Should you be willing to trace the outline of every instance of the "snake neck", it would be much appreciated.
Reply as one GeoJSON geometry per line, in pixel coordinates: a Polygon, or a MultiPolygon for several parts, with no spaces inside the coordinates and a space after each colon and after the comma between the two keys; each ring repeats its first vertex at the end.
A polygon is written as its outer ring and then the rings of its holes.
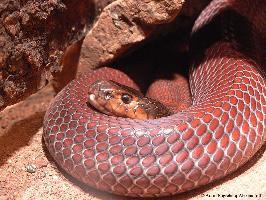
{"type": "Polygon", "coordinates": [[[149,118],[155,119],[168,116],[172,114],[173,114],[173,112],[163,104],[160,102],[155,100],[148,97],[145,97],[141,99],[140,103],[139,103],[141,107],[143,107],[146,112],[152,117],[149,118]]]}

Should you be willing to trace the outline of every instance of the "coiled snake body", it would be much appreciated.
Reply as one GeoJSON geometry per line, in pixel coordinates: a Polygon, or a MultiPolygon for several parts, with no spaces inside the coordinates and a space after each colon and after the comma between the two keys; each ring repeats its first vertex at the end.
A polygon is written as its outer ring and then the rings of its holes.
{"type": "MultiPolygon", "coordinates": [[[[264,1],[237,1],[215,0],[204,10],[196,21],[193,30],[196,34],[206,27],[215,18],[221,13],[226,13],[225,18],[234,12],[244,18],[239,23],[247,20],[250,24],[243,23],[238,25],[245,25],[243,34],[250,33],[247,40],[230,33],[225,32],[225,38],[211,43],[206,42],[198,47],[202,52],[191,68],[190,79],[190,85],[193,103],[189,108],[170,116],[152,120],[138,120],[109,116],[91,110],[87,105],[88,88],[90,84],[99,79],[104,80],[113,80],[126,85],[134,85],[133,81],[121,72],[107,68],[101,68],[85,75],[73,81],[58,94],[45,115],[44,128],[44,138],[49,151],[59,165],[70,174],[90,186],[106,191],[122,195],[133,196],[165,196],[187,191],[221,178],[237,169],[253,156],[256,151],[263,145],[266,135],[266,97],[265,75],[263,71],[265,66],[266,6],[264,1]],[[260,14],[257,8],[265,12],[260,14]]],[[[239,27],[230,24],[230,28],[235,28],[235,34],[239,27]]],[[[223,15],[220,19],[224,19],[223,15]]]]}

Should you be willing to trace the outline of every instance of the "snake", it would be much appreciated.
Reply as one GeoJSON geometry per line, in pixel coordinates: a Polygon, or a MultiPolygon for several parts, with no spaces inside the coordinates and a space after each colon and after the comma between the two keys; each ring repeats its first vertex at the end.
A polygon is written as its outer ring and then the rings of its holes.
{"type": "MultiPolygon", "coordinates": [[[[266,53],[266,2],[262,0],[212,0],[196,19],[191,32],[191,61],[189,76],[189,86],[192,100],[191,104],[180,111],[172,113],[168,116],[164,116],[153,119],[134,119],[121,116],[110,116],[95,110],[87,105],[90,86],[96,81],[110,80],[129,87],[136,88],[136,83],[125,73],[110,67],[103,67],[84,74],[71,82],[56,96],[46,112],[44,119],[44,132],[43,137],[48,150],[58,165],[69,174],[89,186],[104,191],[124,196],[145,197],[169,196],[188,191],[222,178],[235,171],[249,160],[262,146],[265,142],[266,134],[266,80],[265,75],[266,53]]],[[[157,94],[164,95],[164,87],[156,87],[157,94]]]]}

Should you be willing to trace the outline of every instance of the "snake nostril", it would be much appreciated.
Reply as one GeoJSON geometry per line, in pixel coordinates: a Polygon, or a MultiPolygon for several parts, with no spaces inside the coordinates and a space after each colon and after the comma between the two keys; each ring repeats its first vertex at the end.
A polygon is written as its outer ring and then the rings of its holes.
{"type": "Polygon", "coordinates": [[[112,91],[105,91],[104,94],[105,99],[108,100],[112,99],[113,97],[112,93],[110,92],[112,91]]]}

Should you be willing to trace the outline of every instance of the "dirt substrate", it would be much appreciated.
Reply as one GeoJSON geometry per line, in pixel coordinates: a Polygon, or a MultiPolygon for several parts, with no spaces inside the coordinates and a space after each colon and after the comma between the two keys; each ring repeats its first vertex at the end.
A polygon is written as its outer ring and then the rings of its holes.
{"type": "MultiPolygon", "coordinates": [[[[45,111],[54,94],[50,84],[46,88],[22,102],[7,108],[0,114],[0,200],[14,199],[19,200],[21,199],[26,200],[30,199],[39,200],[53,199],[61,200],[76,199],[80,200],[91,199],[127,199],[125,198],[112,195],[89,188],[74,180],[62,171],[58,169],[46,149],[42,139],[42,123],[45,111]],[[26,168],[30,171],[35,171],[35,173],[27,172],[26,168]]],[[[164,199],[247,199],[251,200],[260,199],[266,199],[266,152],[265,154],[266,144],[249,162],[236,172],[222,180],[193,191],[171,197],[164,199]],[[231,195],[238,195],[238,198],[234,197],[222,198],[217,195],[231,195]],[[254,195],[254,197],[249,197],[246,195],[254,195]]]]}

